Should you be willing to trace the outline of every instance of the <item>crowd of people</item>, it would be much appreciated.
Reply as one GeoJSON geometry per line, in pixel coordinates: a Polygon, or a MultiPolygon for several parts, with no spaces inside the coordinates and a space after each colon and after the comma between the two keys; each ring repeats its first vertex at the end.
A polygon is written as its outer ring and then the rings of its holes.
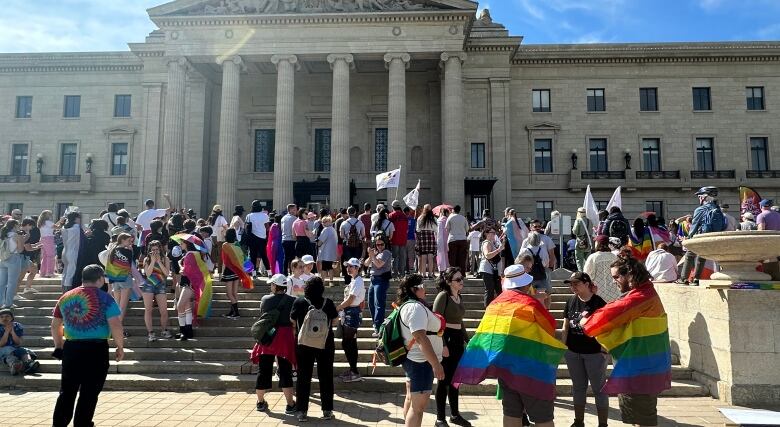
{"type": "MultiPolygon", "coordinates": [[[[271,389],[274,366],[287,403],[287,413],[307,421],[314,363],[317,369],[324,419],[332,419],[334,378],[349,383],[363,380],[359,371],[357,335],[366,306],[369,310],[374,337],[381,342],[387,325],[387,297],[392,279],[400,279],[394,309],[398,311],[406,355],[402,364],[408,380],[404,412],[407,425],[420,425],[436,377],[437,426],[447,426],[447,402],[452,425],[470,426],[459,412],[457,383],[476,383],[487,377],[498,378],[504,394],[505,417],[509,425],[552,424],[552,401],[534,391],[520,369],[534,369],[534,363],[517,361],[532,356],[515,344],[489,350],[495,353],[478,368],[469,368],[469,349],[480,333],[507,334],[497,323],[483,326],[470,338],[463,321],[466,311],[461,295],[467,274],[483,280],[485,320],[495,307],[529,308],[540,316],[522,321],[550,336],[547,345],[561,347],[574,385],[575,427],[583,425],[587,385],[595,392],[599,425],[607,425],[608,391],[621,394],[620,405],[626,423],[655,425],[655,396],[668,385],[668,378],[660,376],[652,386],[606,377],[612,333],[651,316],[665,325],[664,313],[652,281],[697,285],[708,262],[684,248],[685,240],[706,233],[731,230],[780,230],[780,215],[768,200],[761,201],[761,215],[743,214],[740,223],[718,204],[718,188],[706,187],[697,192],[699,207],[690,215],[668,222],[649,211],[629,223],[618,206],[599,213],[599,223],[592,223],[584,208],[579,208],[566,245],[556,245],[563,231],[551,226],[561,213],[553,212],[549,221],[520,219],[510,207],[498,221],[486,209],[477,222],[461,212],[461,206],[411,209],[394,200],[389,207],[365,204],[360,215],[356,207],[313,212],[290,203],[283,212],[269,211],[257,200],[248,214],[238,205],[227,218],[218,204],[202,219],[191,210],[177,210],[167,197],[169,208],[158,208],[151,199],[136,217],[114,203],[87,225],[77,208],[56,219],[50,210],[29,218],[14,210],[0,226],[0,357],[14,374],[36,372],[36,355],[22,346],[23,326],[13,321],[13,310],[26,294],[35,292],[33,278],[61,276],[63,297],[59,300],[52,329],[58,354],[76,372],[87,368],[80,355],[97,349],[107,359],[105,341],[111,334],[122,350],[122,320],[132,300],[143,300],[148,340],[193,338],[197,318],[210,315],[212,279],[223,281],[231,310],[220,315],[228,319],[240,318],[238,291],[241,286],[251,290],[253,278],[266,276],[271,292],[260,300],[260,317],[252,328],[256,341],[251,358],[259,367],[256,386],[258,412],[269,409],[264,395],[271,389]],[[567,282],[574,294],[565,306],[562,344],[548,323],[553,269],[564,266],[575,272],[567,282]],[[66,311],[85,298],[105,323],[87,337],[77,328],[69,332],[66,311]],[[334,377],[335,339],[339,338],[350,369],[334,377]],[[180,330],[175,336],[169,329],[167,304],[172,293],[180,330]],[[344,280],[343,300],[326,298],[325,288],[336,286],[338,276],[344,280]],[[434,279],[438,293],[432,303],[426,302],[426,289],[434,279]],[[159,309],[160,333],[156,333],[153,322],[155,303],[159,309]],[[25,284],[22,296],[16,296],[19,283],[25,284]]],[[[54,421],[70,421],[78,383],[63,368],[63,386],[70,391],[61,395],[54,421]]],[[[90,385],[81,384],[82,400],[95,402],[106,373],[89,377],[90,385]]],[[[647,359],[657,370],[669,364],[668,349],[644,348],[658,353],[647,359]]],[[[617,368],[623,354],[611,353],[617,368]]],[[[92,418],[88,411],[75,417],[92,418]]]]}

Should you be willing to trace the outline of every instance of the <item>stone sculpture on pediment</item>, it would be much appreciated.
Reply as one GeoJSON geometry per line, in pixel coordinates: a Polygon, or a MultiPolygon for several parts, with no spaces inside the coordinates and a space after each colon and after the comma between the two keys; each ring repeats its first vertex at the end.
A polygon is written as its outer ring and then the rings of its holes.
{"type": "Polygon", "coordinates": [[[426,9],[432,7],[409,0],[221,0],[209,2],[198,8],[188,11],[190,15],[223,15],[303,13],[367,12],[388,11],[401,11],[426,9]]]}

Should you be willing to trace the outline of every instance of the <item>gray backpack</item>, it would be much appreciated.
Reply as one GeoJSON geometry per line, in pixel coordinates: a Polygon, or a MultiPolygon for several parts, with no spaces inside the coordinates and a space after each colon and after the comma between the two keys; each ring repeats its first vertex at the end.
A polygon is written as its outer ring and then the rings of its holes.
{"type": "Polygon", "coordinates": [[[310,304],[309,309],[302,323],[299,327],[298,344],[318,349],[324,349],[326,344],[327,338],[330,331],[330,323],[328,318],[323,309],[328,300],[326,298],[319,309],[310,304]]]}

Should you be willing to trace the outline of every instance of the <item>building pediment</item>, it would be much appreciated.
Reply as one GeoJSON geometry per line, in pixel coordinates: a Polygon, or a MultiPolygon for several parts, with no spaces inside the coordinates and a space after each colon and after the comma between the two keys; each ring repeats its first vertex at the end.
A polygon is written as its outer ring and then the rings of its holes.
{"type": "Polygon", "coordinates": [[[477,2],[466,0],[177,0],[148,10],[150,17],[175,16],[202,16],[249,15],[298,14],[337,13],[365,13],[414,11],[477,10],[477,2]]]}
{"type": "Polygon", "coordinates": [[[537,123],[526,125],[526,129],[528,132],[539,131],[560,131],[561,127],[559,124],[551,122],[541,122],[537,123]]]}

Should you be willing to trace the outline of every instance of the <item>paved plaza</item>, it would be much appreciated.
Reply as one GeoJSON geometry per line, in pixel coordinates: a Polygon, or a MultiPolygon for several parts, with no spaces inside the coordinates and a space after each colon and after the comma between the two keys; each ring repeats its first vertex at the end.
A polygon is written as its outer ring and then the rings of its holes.
{"type": "MultiPolygon", "coordinates": [[[[255,394],[243,393],[165,393],[143,392],[105,392],[101,394],[94,422],[99,426],[249,426],[298,425],[293,417],[283,415],[285,403],[281,393],[271,393],[266,397],[271,409],[268,414],[255,412],[255,394]]],[[[403,395],[388,393],[338,393],[335,402],[335,421],[317,421],[320,414],[318,396],[314,396],[307,426],[327,425],[358,426],[381,425],[403,425],[402,414],[403,395]]],[[[716,408],[730,406],[707,397],[701,398],[659,398],[659,426],[723,426],[727,421],[716,408]]],[[[57,396],[57,392],[12,392],[0,394],[0,407],[14,409],[13,426],[33,426],[50,425],[52,412],[57,396]]],[[[461,396],[461,413],[476,426],[500,426],[502,419],[501,402],[489,397],[461,396]]],[[[572,403],[570,397],[560,397],[556,402],[556,425],[567,426],[573,422],[572,403]]],[[[610,401],[610,420],[612,425],[620,425],[617,398],[610,401]]],[[[422,425],[431,427],[435,421],[435,407],[432,399],[422,425]]],[[[587,425],[596,425],[595,409],[591,400],[585,421],[587,425]]]]}

